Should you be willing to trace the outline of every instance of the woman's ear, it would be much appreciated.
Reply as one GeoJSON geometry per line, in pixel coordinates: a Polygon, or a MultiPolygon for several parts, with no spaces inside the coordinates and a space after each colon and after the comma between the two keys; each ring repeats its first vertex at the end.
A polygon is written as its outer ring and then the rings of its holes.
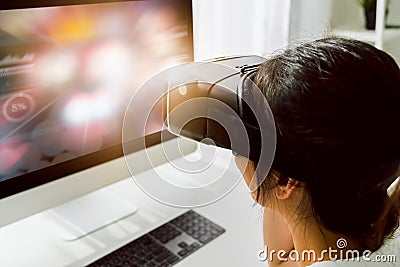
{"type": "Polygon", "coordinates": [[[298,186],[300,182],[297,180],[290,178],[289,178],[286,184],[287,185],[278,185],[275,190],[275,194],[277,198],[282,200],[287,199],[291,196],[294,191],[298,186]]]}

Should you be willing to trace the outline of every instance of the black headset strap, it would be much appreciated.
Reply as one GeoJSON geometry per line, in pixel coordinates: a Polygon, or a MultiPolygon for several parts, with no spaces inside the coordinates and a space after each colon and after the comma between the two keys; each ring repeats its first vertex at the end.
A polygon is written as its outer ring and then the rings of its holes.
{"type": "MultiPolygon", "coordinates": [[[[276,125],[276,130],[277,140],[275,154],[272,168],[288,176],[301,181],[306,180],[309,173],[309,163],[307,155],[304,155],[300,148],[298,150],[296,144],[292,144],[289,139],[284,137],[280,132],[276,125]]],[[[251,123],[246,122],[245,116],[246,116],[243,106],[242,100],[246,91],[248,90],[249,82],[253,83],[253,79],[258,69],[259,64],[248,66],[242,66],[240,72],[242,75],[238,85],[238,107],[240,116],[244,122],[250,141],[250,152],[249,159],[258,162],[261,154],[261,132],[258,125],[254,125],[251,123]]]]}

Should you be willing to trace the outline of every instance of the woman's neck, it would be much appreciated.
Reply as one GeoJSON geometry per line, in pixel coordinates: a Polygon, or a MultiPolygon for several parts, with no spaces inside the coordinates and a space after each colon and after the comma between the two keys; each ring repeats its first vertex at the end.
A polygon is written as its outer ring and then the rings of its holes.
{"type": "Polygon", "coordinates": [[[290,229],[291,229],[295,251],[300,258],[300,266],[308,266],[315,262],[321,261],[345,259],[347,256],[352,257],[353,253],[345,253],[351,250],[358,250],[362,256],[363,247],[360,242],[350,237],[331,232],[319,224],[314,217],[308,217],[307,219],[299,218],[294,218],[288,220],[290,229]]]}

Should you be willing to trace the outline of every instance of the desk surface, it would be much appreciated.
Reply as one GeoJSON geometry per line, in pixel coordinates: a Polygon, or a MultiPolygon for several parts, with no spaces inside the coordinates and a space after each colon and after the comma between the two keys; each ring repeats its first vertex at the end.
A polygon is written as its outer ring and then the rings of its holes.
{"type": "MultiPolygon", "coordinates": [[[[108,253],[166,222],[184,212],[185,210],[166,206],[152,199],[141,191],[136,185],[133,180],[129,178],[109,186],[107,190],[117,193],[139,206],[138,212],[124,219],[103,228],[89,235],[74,241],[66,241],[62,239],[58,228],[52,221],[47,219],[45,213],[40,213],[7,226],[0,229],[0,266],[83,266],[108,253]]],[[[212,204],[195,210],[206,217],[221,225],[226,229],[226,233],[209,243],[205,246],[180,262],[175,266],[180,267],[188,266],[193,267],[202,266],[266,266],[266,264],[259,261],[257,257],[258,251],[262,249],[262,211],[259,206],[255,206],[244,182],[242,180],[227,196],[212,204]]]]}

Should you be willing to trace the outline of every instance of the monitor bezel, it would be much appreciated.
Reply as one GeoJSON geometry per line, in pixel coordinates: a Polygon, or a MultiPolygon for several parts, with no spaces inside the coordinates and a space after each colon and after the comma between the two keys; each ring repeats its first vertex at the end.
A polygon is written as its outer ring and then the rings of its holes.
{"type": "MultiPolygon", "coordinates": [[[[92,153],[88,154],[63,162],[46,167],[38,170],[0,181],[0,199],[8,197],[25,191],[57,180],[67,176],[124,156],[124,152],[133,153],[161,143],[161,137],[163,142],[177,137],[163,130],[122,144],[122,136],[121,143],[92,153]]],[[[38,0],[34,1],[26,0],[21,1],[8,1],[0,4],[0,11],[5,10],[35,8],[74,5],[95,4],[125,2],[129,2],[152,1],[150,0],[96,0],[92,1],[84,0],[58,0],[54,1],[38,0]]],[[[193,32],[192,0],[180,0],[186,4],[186,20],[192,22],[188,24],[188,35],[189,61],[194,61],[193,32]]]]}

